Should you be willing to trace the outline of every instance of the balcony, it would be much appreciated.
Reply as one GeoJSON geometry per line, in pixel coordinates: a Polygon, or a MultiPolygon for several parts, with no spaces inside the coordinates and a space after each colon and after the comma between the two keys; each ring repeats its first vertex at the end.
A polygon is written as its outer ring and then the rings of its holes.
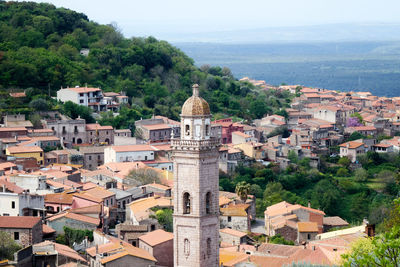
{"type": "Polygon", "coordinates": [[[208,140],[187,140],[175,139],[171,139],[171,147],[174,151],[174,149],[181,150],[206,150],[216,148],[220,146],[220,140],[215,138],[212,138],[208,140]]]}

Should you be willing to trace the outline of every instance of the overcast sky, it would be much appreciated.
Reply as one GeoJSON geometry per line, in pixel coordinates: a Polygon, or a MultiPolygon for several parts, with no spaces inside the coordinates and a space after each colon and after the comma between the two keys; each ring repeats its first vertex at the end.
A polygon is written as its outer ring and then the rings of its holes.
{"type": "Polygon", "coordinates": [[[357,23],[375,22],[392,23],[400,23],[400,0],[394,0],[254,0],[202,0],[198,1],[188,0],[49,0],[44,2],[52,3],[58,7],[64,7],[87,14],[90,19],[103,24],[113,22],[117,23],[126,37],[135,36],[146,36],[151,35],[168,39],[168,34],[206,32],[284,26],[318,25],[323,24],[356,22],[357,23]]]}

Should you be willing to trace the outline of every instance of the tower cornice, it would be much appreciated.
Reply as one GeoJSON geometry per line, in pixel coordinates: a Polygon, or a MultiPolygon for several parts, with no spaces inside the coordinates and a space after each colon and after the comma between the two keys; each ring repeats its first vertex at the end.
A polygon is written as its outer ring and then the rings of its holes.
{"type": "Polygon", "coordinates": [[[171,149],[174,150],[208,150],[217,149],[220,145],[220,140],[215,138],[209,138],[211,139],[203,140],[194,140],[176,139],[172,139],[171,142],[171,149]]]}

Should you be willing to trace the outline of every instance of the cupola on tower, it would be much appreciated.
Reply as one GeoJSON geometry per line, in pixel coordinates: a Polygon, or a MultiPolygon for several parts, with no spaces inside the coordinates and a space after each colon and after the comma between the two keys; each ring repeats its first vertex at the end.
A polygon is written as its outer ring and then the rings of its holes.
{"type": "Polygon", "coordinates": [[[172,139],[171,146],[173,151],[174,173],[174,266],[186,266],[190,267],[205,266],[219,266],[219,203],[218,148],[220,144],[220,140],[211,137],[211,115],[208,103],[199,96],[199,89],[197,83],[193,87],[193,95],[183,104],[181,115],[181,139],[172,139]]]}

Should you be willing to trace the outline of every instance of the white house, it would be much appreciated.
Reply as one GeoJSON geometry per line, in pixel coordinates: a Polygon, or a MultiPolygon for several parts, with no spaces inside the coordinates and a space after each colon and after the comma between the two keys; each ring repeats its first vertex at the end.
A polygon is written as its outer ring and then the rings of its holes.
{"type": "Polygon", "coordinates": [[[120,146],[113,146],[105,148],[104,153],[104,163],[115,162],[121,162],[144,161],[154,161],[154,156],[155,148],[149,145],[124,145],[120,146]]]}
{"type": "Polygon", "coordinates": [[[74,88],[64,88],[57,91],[57,100],[64,102],[71,101],[77,104],[91,107],[95,111],[100,111],[105,110],[107,105],[106,100],[105,102],[103,98],[102,90],[98,88],[76,87],[74,88]]]}
{"type": "Polygon", "coordinates": [[[44,211],[44,196],[38,195],[33,195],[25,193],[0,192],[0,215],[5,216],[42,216],[44,211]]]}

